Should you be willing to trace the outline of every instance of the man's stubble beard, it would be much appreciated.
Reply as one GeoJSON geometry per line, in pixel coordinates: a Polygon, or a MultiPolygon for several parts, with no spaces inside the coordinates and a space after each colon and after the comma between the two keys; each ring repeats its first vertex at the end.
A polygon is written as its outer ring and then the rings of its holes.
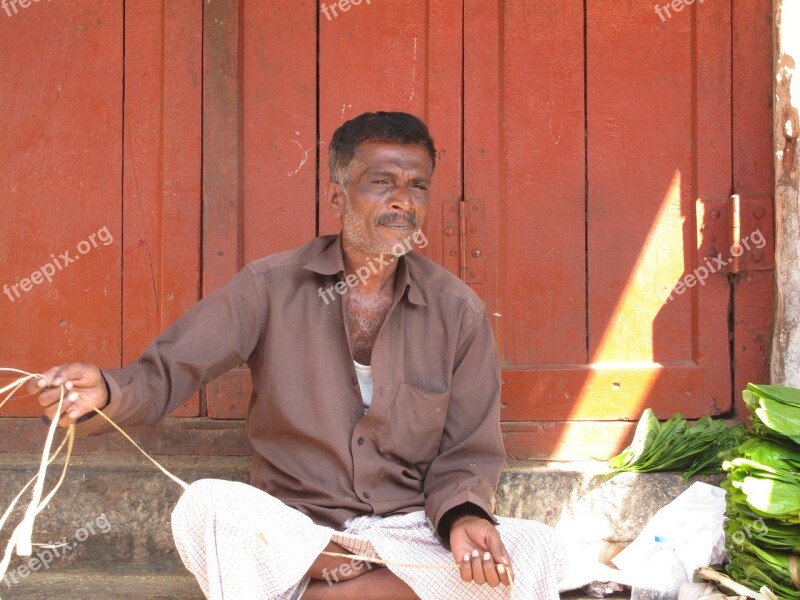
{"type": "Polygon", "coordinates": [[[386,242],[384,246],[379,239],[368,239],[365,234],[365,229],[363,220],[358,217],[353,209],[352,204],[346,194],[343,222],[343,230],[344,236],[350,244],[360,251],[366,254],[390,254],[397,242],[386,242]]]}

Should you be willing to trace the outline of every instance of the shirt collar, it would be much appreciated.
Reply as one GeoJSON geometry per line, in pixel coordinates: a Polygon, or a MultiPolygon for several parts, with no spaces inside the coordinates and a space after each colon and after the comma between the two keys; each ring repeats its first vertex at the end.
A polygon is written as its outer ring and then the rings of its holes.
{"type": "MultiPolygon", "coordinates": [[[[304,266],[307,269],[322,275],[336,275],[344,272],[343,254],[340,234],[333,241],[323,252],[308,261],[304,266]]],[[[415,263],[419,258],[410,253],[398,259],[397,286],[396,290],[400,290],[401,294],[407,290],[407,298],[412,304],[427,305],[420,289],[419,282],[414,279],[415,263]]]]}

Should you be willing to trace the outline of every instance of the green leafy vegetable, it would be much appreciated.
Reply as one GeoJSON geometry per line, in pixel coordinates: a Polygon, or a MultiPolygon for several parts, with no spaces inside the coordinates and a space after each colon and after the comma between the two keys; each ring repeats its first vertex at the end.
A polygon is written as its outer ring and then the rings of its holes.
{"type": "Polygon", "coordinates": [[[731,562],[727,567],[728,575],[754,590],[766,585],[781,598],[800,600],[800,588],[793,583],[789,566],[789,555],[800,556],[800,390],[778,386],[748,384],[742,396],[751,413],[752,426],[743,442],[738,446],[735,457],[731,457],[722,465],[729,475],[723,486],[727,491],[726,551],[731,562]]]}
{"type": "Polygon", "coordinates": [[[637,425],[632,443],[617,456],[609,460],[609,467],[615,472],[645,472],[675,470],[683,470],[686,478],[696,474],[707,474],[721,472],[723,456],[737,446],[744,429],[741,425],[730,428],[722,421],[705,416],[692,425],[678,413],[664,423],[659,422],[652,410],[648,408],[643,413],[637,425]]]}

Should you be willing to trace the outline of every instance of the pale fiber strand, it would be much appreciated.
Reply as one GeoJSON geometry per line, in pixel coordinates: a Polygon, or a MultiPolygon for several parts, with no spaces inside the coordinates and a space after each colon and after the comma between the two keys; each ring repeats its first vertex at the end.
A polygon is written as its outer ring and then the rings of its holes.
{"type": "MultiPolygon", "coordinates": [[[[20,533],[16,548],[18,556],[30,556],[32,552],[31,540],[35,518],[40,510],[40,504],[43,492],[51,447],[58,425],[58,418],[53,418],[50,424],[48,434],[46,438],[36,482],[33,491],[33,496],[20,525],[20,533]]],[[[60,389],[60,395],[56,415],[61,415],[64,401],[64,390],[63,385],[60,389]]]]}
{"type": "MultiPolygon", "coordinates": [[[[55,492],[64,480],[72,449],[74,438],[74,427],[71,426],[66,435],[48,462],[48,465],[53,462],[63,449],[64,445],[68,443],[68,450],[62,470],[61,477],[57,485],[48,496],[47,501],[55,494],[55,492]]],[[[0,562],[0,581],[4,578],[10,562],[13,551],[21,532],[21,522],[15,529],[12,534],[3,556],[2,562],[0,562]]],[[[39,473],[30,479],[14,499],[0,520],[0,532],[17,503],[24,493],[38,479],[39,473]]],[[[43,510],[44,505],[40,506],[43,510]]]]}

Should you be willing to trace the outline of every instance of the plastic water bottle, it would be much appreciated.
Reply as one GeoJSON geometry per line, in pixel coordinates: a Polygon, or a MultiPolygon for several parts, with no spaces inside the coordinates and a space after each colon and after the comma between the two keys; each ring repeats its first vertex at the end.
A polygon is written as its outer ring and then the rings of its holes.
{"type": "Polygon", "coordinates": [[[632,588],[631,600],[677,600],[681,585],[689,582],[685,571],[672,546],[665,537],[657,535],[655,539],[656,548],[647,564],[641,584],[632,588]]]}

